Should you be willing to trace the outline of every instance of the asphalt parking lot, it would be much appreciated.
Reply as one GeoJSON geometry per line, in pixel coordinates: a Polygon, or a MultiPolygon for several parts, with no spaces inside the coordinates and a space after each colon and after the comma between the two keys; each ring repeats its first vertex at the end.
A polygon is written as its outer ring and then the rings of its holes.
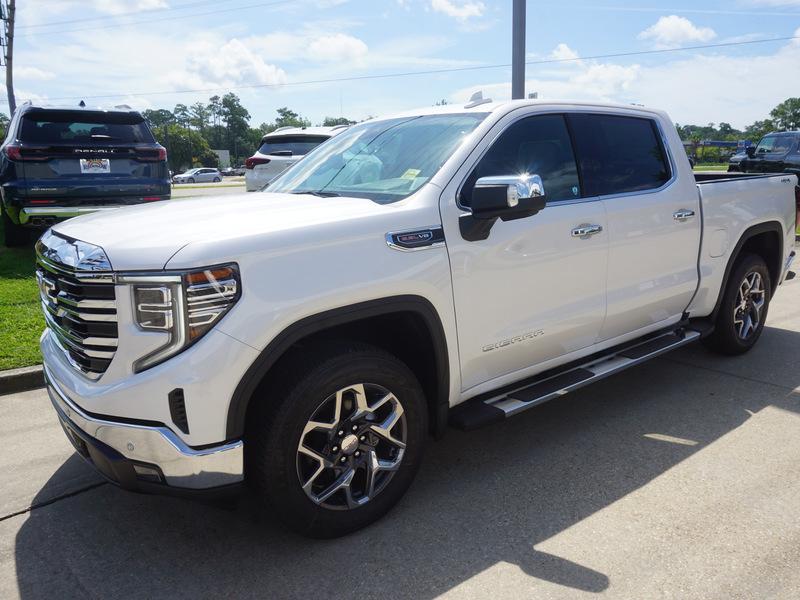
{"type": "Polygon", "coordinates": [[[72,453],[42,390],[0,397],[0,482],[0,594],[1,598],[98,597],[423,598],[574,598],[600,596],[619,598],[800,598],[800,350],[800,279],[785,284],[773,303],[763,338],[751,354],[734,359],[712,356],[700,346],[689,347],[528,412],[505,423],[467,434],[451,430],[442,442],[431,442],[423,469],[411,491],[388,517],[366,530],[336,541],[310,541],[286,532],[248,498],[230,505],[207,505],[176,499],[129,494],[103,482],[72,453]]]}

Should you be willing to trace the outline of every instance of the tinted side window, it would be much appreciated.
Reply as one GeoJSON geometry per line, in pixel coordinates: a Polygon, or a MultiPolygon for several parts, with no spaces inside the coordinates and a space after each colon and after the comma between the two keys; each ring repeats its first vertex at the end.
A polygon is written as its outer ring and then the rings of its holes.
{"type": "Polygon", "coordinates": [[[658,188],[669,180],[671,171],[654,121],[644,118],[611,115],[579,114],[569,116],[586,195],[590,196],[616,194],[658,188]]]}
{"type": "Polygon", "coordinates": [[[472,190],[478,178],[489,176],[529,174],[537,174],[542,178],[546,196],[548,201],[553,201],[577,198],[581,196],[580,184],[570,138],[563,115],[540,115],[523,119],[509,126],[492,145],[470,175],[462,189],[460,201],[463,206],[469,206],[472,190]]]}

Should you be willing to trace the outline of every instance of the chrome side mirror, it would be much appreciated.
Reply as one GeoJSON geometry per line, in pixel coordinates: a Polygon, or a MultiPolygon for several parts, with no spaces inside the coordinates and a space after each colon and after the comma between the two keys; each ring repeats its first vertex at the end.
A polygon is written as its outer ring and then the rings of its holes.
{"type": "Polygon", "coordinates": [[[518,207],[520,199],[528,199],[536,197],[542,197],[545,195],[543,182],[540,176],[535,174],[533,175],[524,174],[517,176],[490,176],[479,178],[476,182],[473,193],[473,199],[476,194],[481,195],[483,190],[493,190],[497,188],[505,188],[506,192],[506,204],[508,208],[518,207]]]}
{"type": "Polygon", "coordinates": [[[533,216],[546,206],[545,190],[541,177],[535,174],[518,175],[481,177],[477,180],[471,194],[471,214],[463,215],[459,222],[462,235],[466,240],[475,241],[487,238],[492,227],[497,219],[507,221],[533,216]]]}

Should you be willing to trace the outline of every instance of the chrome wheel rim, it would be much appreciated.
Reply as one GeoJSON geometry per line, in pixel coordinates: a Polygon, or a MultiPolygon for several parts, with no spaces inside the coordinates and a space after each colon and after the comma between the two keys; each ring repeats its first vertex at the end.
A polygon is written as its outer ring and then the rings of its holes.
{"type": "Polygon", "coordinates": [[[743,340],[748,340],[757,330],[762,320],[762,315],[766,299],[763,278],[759,272],[751,272],[745,276],[739,287],[734,312],[734,324],[738,337],[743,340]]]}
{"type": "Polygon", "coordinates": [[[374,384],[359,383],[341,389],[324,400],[314,412],[302,431],[297,449],[296,465],[298,478],[303,491],[315,504],[336,510],[347,510],[360,507],[376,497],[386,486],[397,471],[405,453],[407,432],[406,419],[402,405],[396,396],[384,387],[374,384]]]}

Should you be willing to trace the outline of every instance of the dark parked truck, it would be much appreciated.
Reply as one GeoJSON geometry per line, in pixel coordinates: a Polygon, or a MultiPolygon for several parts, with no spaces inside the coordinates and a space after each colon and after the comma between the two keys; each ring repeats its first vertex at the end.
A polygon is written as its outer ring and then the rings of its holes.
{"type": "Polygon", "coordinates": [[[756,147],[747,148],[746,157],[740,163],[740,170],[749,173],[779,173],[787,171],[800,171],[800,131],[787,131],[768,134],[761,139],[756,147]]]}
{"type": "Polygon", "coordinates": [[[0,184],[5,242],[7,246],[21,245],[28,240],[28,229],[45,228],[61,220],[87,213],[114,209],[129,205],[168,199],[171,191],[165,148],[157,143],[141,114],[128,109],[100,110],[83,108],[61,108],[37,106],[27,103],[18,108],[12,119],[0,152],[0,184]]]}

